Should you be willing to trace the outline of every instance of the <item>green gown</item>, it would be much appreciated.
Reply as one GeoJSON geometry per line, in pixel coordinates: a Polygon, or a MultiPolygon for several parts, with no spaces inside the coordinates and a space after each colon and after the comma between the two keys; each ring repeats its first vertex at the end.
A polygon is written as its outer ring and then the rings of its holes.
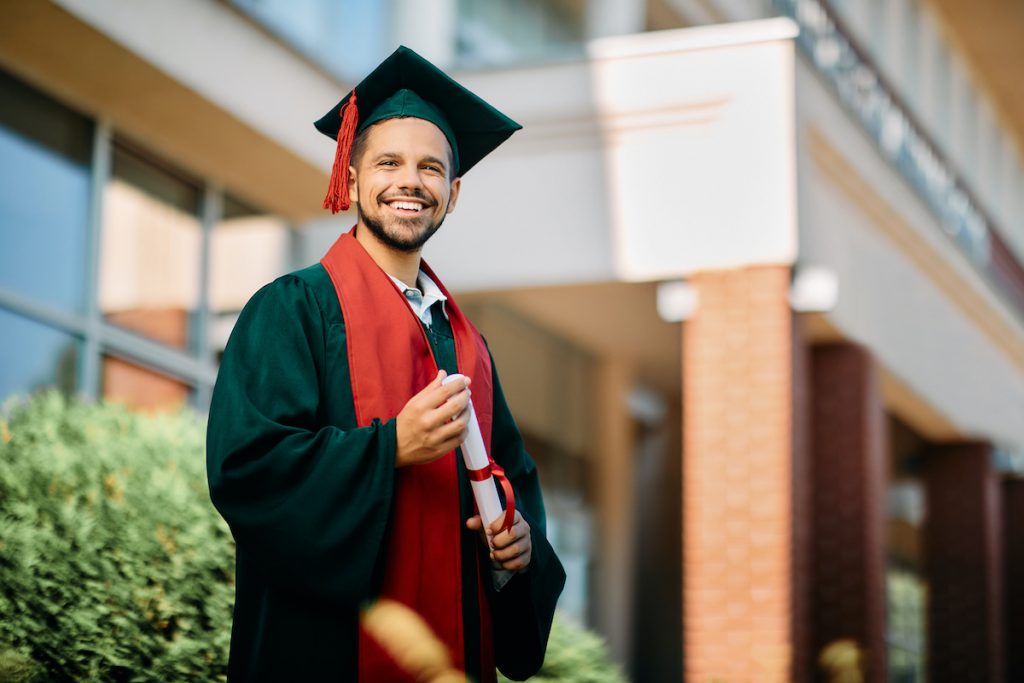
{"type": "MultiPolygon", "coordinates": [[[[382,415],[367,427],[357,428],[350,387],[345,327],[334,286],[324,268],[318,264],[277,279],[257,292],[243,310],[225,350],[211,403],[207,443],[207,465],[212,500],[231,528],[236,541],[236,591],[228,678],[238,681],[262,680],[345,681],[357,678],[357,609],[376,594],[382,573],[394,489],[395,417],[382,415]]],[[[523,679],[537,672],[542,662],[555,605],[565,581],[564,570],[545,536],[545,514],[537,473],[508,408],[495,371],[494,375],[492,458],[504,467],[517,495],[517,506],[531,527],[532,551],[531,567],[496,592],[489,577],[483,580],[493,613],[495,655],[498,668],[509,678],[523,679]]],[[[479,625],[474,552],[486,556],[478,534],[462,528],[461,542],[466,669],[472,678],[479,677],[479,625]]],[[[436,309],[428,335],[438,366],[456,373],[454,343],[446,319],[436,309]]],[[[463,520],[473,515],[472,492],[459,454],[460,497],[463,520]]]]}

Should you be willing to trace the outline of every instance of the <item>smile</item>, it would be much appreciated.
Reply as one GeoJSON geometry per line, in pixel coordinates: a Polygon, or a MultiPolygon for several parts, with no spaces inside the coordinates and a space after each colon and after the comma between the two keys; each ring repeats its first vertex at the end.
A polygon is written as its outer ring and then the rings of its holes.
{"type": "Polygon", "coordinates": [[[384,201],[386,205],[400,215],[407,216],[417,216],[427,208],[423,202],[419,200],[403,199],[393,199],[384,201]]]}

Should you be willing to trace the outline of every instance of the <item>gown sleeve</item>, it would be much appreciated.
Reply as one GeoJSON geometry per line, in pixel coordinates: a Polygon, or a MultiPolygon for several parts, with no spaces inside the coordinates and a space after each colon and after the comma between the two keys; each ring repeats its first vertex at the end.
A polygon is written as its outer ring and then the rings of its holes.
{"type": "Polygon", "coordinates": [[[564,585],[566,577],[563,567],[546,536],[546,519],[539,479],[535,463],[526,451],[521,435],[508,407],[495,369],[493,375],[493,405],[492,454],[496,462],[503,467],[515,491],[517,508],[531,528],[532,557],[529,568],[510,579],[500,591],[490,591],[492,608],[496,663],[500,671],[511,680],[524,680],[537,673],[543,662],[556,604],[564,585]]]}
{"type": "Polygon", "coordinates": [[[394,481],[395,420],[356,429],[354,415],[349,425],[324,424],[323,411],[328,327],[312,288],[298,277],[284,276],[260,290],[244,308],[227,345],[212,398],[207,435],[207,467],[212,501],[228,523],[239,546],[273,585],[343,609],[355,608],[371,594],[376,566],[389,520],[394,481]]]}

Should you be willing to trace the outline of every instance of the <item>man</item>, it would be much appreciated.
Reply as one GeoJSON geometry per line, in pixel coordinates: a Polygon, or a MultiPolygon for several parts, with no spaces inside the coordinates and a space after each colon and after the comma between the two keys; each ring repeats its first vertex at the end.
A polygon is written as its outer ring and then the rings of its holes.
{"type": "Polygon", "coordinates": [[[453,663],[476,680],[494,681],[496,666],[509,677],[523,679],[539,670],[564,572],[545,536],[545,517],[537,473],[510,414],[484,341],[419,255],[422,247],[457,204],[462,174],[520,127],[411,51],[401,47],[315,125],[338,143],[327,206],[334,211],[358,205],[358,225],[339,239],[320,263],[278,279],[255,294],[242,312],[225,351],[210,410],[207,458],[212,500],[231,527],[237,544],[236,598],[228,675],[234,680],[393,680],[395,663],[358,628],[358,609],[372,599],[384,596],[414,609],[447,647],[453,663]],[[466,435],[470,393],[496,473],[503,471],[514,492],[514,518],[482,521],[475,515],[469,477],[457,447],[466,435]],[[468,379],[442,383],[446,376],[458,372],[468,379]]]}

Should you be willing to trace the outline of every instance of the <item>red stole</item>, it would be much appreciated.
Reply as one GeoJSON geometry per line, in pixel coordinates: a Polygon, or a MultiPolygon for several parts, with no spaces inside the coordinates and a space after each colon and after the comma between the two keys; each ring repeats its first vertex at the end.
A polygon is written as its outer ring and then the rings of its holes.
{"type": "MultiPolygon", "coordinates": [[[[376,417],[385,422],[398,414],[409,399],[436,378],[438,368],[423,327],[398,288],[355,239],[354,230],[340,236],[321,261],[336,288],[345,324],[352,393],[358,427],[369,426],[376,417]]],[[[465,669],[460,538],[465,520],[461,519],[456,453],[451,452],[434,462],[396,469],[391,529],[386,546],[381,595],[401,602],[417,611],[447,646],[454,666],[465,669]]],[[[485,444],[490,451],[493,400],[490,357],[481,335],[462,313],[429,266],[420,264],[447,297],[446,308],[455,341],[458,370],[472,378],[473,401],[485,444]]],[[[494,679],[494,660],[489,607],[482,585],[478,585],[481,633],[481,673],[485,681],[494,679]]],[[[379,649],[368,644],[361,631],[359,668],[361,681],[385,681],[393,679],[379,649]]],[[[478,577],[489,571],[478,564],[478,577]]]]}

